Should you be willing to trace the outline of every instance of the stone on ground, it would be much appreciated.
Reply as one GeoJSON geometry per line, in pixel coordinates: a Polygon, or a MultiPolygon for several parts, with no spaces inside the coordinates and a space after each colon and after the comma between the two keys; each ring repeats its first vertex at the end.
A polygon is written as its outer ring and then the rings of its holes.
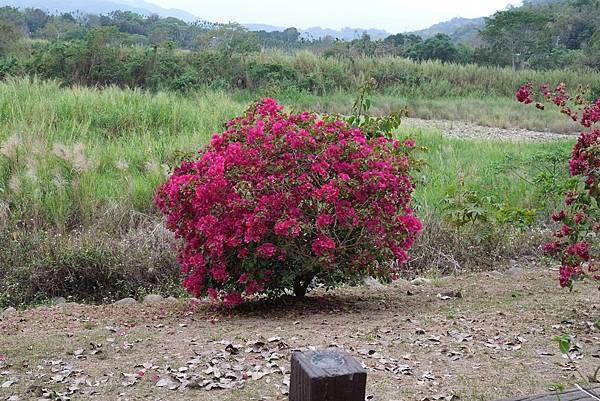
{"type": "Polygon", "coordinates": [[[55,297],[50,300],[51,304],[55,306],[62,305],[66,304],[66,299],[63,297],[55,297]]]}
{"type": "Polygon", "coordinates": [[[511,275],[519,275],[523,273],[524,271],[524,269],[517,266],[514,266],[509,269],[508,269],[507,273],[511,275]]]}
{"type": "Polygon", "coordinates": [[[154,294],[148,294],[150,295],[146,295],[143,300],[144,303],[154,303],[163,301],[164,298],[160,295],[154,294]]]}
{"type": "Polygon", "coordinates": [[[369,287],[372,288],[384,288],[385,286],[375,278],[371,277],[368,277],[364,279],[364,285],[369,287]]]}
{"type": "Polygon", "coordinates": [[[113,304],[118,305],[124,306],[137,304],[137,301],[133,298],[128,297],[117,301],[113,304]]]}
{"type": "Polygon", "coordinates": [[[412,285],[419,286],[432,283],[431,282],[431,280],[426,278],[421,277],[417,277],[419,278],[416,278],[410,282],[412,285]]]}

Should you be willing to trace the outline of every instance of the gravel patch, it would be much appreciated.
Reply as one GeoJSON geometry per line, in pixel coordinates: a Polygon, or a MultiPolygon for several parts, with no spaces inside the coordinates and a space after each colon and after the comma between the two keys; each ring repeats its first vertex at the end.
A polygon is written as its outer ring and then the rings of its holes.
{"type": "Polygon", "coordinates": [[[441,131],[443,135],[456,138],[466,138],[489,139],[541,141],[564,139],[575,139],[580,134],[575,132],[571,134],[562,134],[550,132],[545,132],[535,131],[519,128],[512,128],[508,129],[502,128],[484,126],[468,122],[443,120],[426,120],[414,118],[404,118],[403,124],[410,127],[432,129],[441,131]]]}

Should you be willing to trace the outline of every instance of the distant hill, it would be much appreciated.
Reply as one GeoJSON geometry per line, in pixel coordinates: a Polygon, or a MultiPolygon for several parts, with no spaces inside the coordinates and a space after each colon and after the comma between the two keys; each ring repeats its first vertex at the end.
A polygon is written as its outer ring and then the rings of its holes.
{"type": "Polygon", "coordinates": [[[197,16],[182,10],[176,9],[166,9],[147,2],[143,0],[96,0],[92,1],[84,0],[0,0],[0,6],[9,6],[21,8],[38,8],[51,13],[78,12],[84,14],[107,14],[116,10],[137,12],[142,15],[151,15],[155,14],[164,17],[174,17],[189,22],[200,20],[197,16]]]}
{"type": "MultiPolygon", "coordinates": [[[[313,27],[306,29],[297,29],[301,34],[301,36],[307,39],[319,39],[328,36],[339,39],[350,40],[360,38],[364,32],[370,35],[371,39],[376,40],[385,38],[391,34],[384,30],[374,29],[352,28],[348,27],[338,30],[319,27],[313,27]]],[[[242,25],[251,31],[267,31],[265,32],[282,31],[287,28],[277,26],[262,24],[244,24],[242,25]]]]}
{"type": "Polygon", "coordinates": [[[566,0],[523,0],[523,4],[526,5],[539,5],[556,3],[568,1],[566,0]]]}
{"type": "Polygon", "coordinates": [[[433,25],[426,29],[410,32],[411,33],[420,36],[425,39],[429,38],[440,33],[450,36],[455,42],[464,43],[471,43],[476,40],[480,29],[485,25],[485,17],[473,18],[462,18],[458,17],[450,20],[433,25]]]}
{"type": "Polygon", "coordinates": [[[284,27],[276,26],[265,24],[254,24],[250,23],[252,24],[243,24],[243,26],[247,29],[251,31],[264,31],[268,32],[283,31],[287,28],[284,27]]]}
{"type": "Polygon", "coordinates": [[[351,40],[359,38],[366,32],[370,36],[372,40],[382,39],[387,37],[391,34],[384,30],[378,29],[368,29],[347,27],[340,30],[336,30],[318,27],[313,27],[301,31],[303,35],[308,38],[318,39],[327,36],[345,40],[351,40]]]}

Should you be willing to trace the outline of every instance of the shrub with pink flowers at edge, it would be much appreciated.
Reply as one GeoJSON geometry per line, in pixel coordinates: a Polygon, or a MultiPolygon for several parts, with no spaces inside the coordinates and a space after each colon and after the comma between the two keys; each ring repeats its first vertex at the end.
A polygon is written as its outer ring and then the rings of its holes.
{"type": "MultiPolygon", "coordinates": [[[[569,165],[571,175],[578,178],[578,184],[565,194],[564,209],[553,214],[552,218],[559,226],[554,235],[555,239],[543,246],[544,252],[560,261],[560,286],[572,288],[575,280],[590,277],[596,280],[600,280],[598,268],[598,236],[600,229],[600,129],[595,129],[589,132],[582,132],[573,149],[569,165]]],[[[590,128],[600,120],[600,99],[593,102],[587,101],[585,88],[579,88],[575,95],[569,94],[563,82],[553,89],[545,83],[535,92],[533,84],[527,83],[519,88],[516,94],[517,100],[525,104],[535,104],[538,109],[545,109],[545,102],[557,106],[559,111],[586,128],[590,128]]]]}

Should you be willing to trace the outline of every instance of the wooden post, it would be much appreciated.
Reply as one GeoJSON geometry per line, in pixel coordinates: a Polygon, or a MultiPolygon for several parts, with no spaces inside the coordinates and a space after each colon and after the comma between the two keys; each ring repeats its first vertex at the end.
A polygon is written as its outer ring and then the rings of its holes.
{"type": "Polygon", "coordinates": [[[332,348],[327,350],[300,352],[296,352],[292,354],[289,401],[365,401],[367,372],[357,360],[347,353],[338,349],[332,348]]]}

